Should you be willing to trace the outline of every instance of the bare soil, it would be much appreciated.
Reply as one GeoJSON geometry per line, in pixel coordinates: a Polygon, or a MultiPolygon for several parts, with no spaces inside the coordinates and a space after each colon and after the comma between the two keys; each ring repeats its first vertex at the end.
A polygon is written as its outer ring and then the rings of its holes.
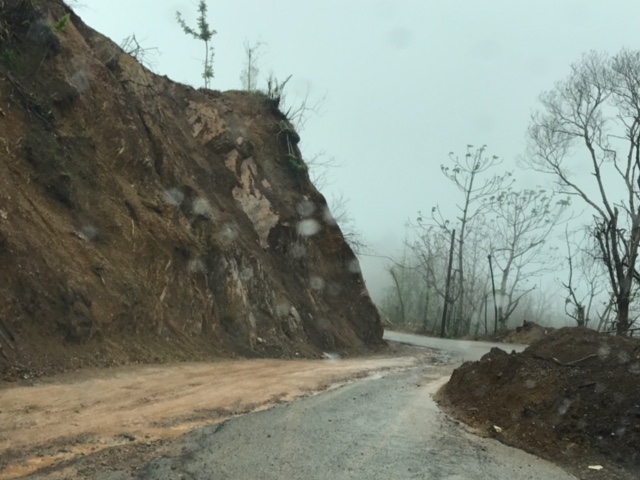
{"type": "Polygon", "coordinates": [[[416,350],[400,347],[390,352],[395,355],[411,352],[412,356],[396,356],[343,360],[243,360],[212,363],[187,363],[159,366],[130,366],[107,369],[90,369],[46,379],[30,386],[5,386],[0,391],[0,480],[17,478],[80,456],[124,446],[138,454],[199,426],[218,423],[232,416],[263,409],[322,391],[348,381],[378,372],[406,368],[433,356],[422,350],[419,356],[415,356],[416,350]]]}
{"type": "Polygon", "coordinates": [[[195,89],[149,71],[113,42],[87,26],[60,0],[0,1],[0,291],[0,379],[18,380],[83,368],[129,364],[208,360],[222,357],[317,358],[324,352],[372,351],[384,345],[379,315],[366,289],[356,257],[328,212],[326,200],[312,184],[297,145],[300,139],[274,99],[258,93],[195,89]],[[61,31],[49,28],[67,15],[70,20],[61,31]]]}
{"type": "Polygon", "coordinates": [[[529,346],[524,352],[508,354],[495,348],[478,362],[467,362],[453,372],[451,379],[439,393],[440,405],[455,417],[473,426],[478,433],[494,437],[507,444],[518,447],[570,468],[580,478],[638,478],[640,471],[640,340],[603,335],[589,329],[565,328],[552,332],[529,346]],[[589,465],[605,467],[600,471],[588,469],[589,465]]]}

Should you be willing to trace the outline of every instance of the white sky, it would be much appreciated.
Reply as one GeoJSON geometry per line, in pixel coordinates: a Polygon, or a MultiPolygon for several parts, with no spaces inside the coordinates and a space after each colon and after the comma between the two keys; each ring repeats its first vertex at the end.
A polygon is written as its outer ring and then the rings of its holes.
{"type": "MultiPolygon", "coordinates": [[[[458,200],[439,168],[450,150],[464,155],[466,144],[488,145],[488,154],[503,157],[505,169],[515,169],[515,157],[524,151],[526,126],[539,94],[567,75],[569,64],[579,59],[582,53],[592,49],[614,53],[624,47],[638,48],[640,4],[637,0],[465,0],[208,0],[210,25],[219,32],[214,38],[215,55],[213,89],[240,89],[239,75],[243,65],[243,41],[262,41],[268,44],[260,63],[263,79],[271,70],[280,79],[292,74],[290,99],[310,86],[311,99],[328,94],[320,116],[311,117],[302,133],[302,152],[308,158],[323,150],[343,165],[332,172],[333,183],[322,191],[329,200],[333,192],[344,192],[357,225],[377,253],[387,255],[399,252],[407,220],[439,203],[445,211],[458,200]]],[[[149,0],[79,0],[82,6],[76,10],[87,24],[119,43],[133,32],[144,47],[157,47],[161,53],[155,58],[155,71],[180,82],[201,86],[202,43],[184,35],[174,19],[178,9],[190,24],[195,24],[197,0],[171,1],[149,0]]],[[[382,259],[361,257],[366,282],[375,300],[387,282],[382,259]]],[[[526,184],[528,172],[516,172],[520,183],[526,184]]]]}

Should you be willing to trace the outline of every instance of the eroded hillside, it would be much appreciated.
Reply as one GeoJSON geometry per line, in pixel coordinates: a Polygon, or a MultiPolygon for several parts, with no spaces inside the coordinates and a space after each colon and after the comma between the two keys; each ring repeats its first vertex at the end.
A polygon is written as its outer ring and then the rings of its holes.
{"type": "Polygon", "coordinates": [[[52,27],[69,11],[61,1],[8,0],[0,13],[0,286],[0,363],[4,377],[26,376],[82,366],[227,356],[317,356],[323,351],[348,351],[382,345],[382,325],[364,284],[357,260],[332,218],[324,199],[310,182],[297,145],[299,138],[274,101],[259,94],[197,90],[151,73],[111,41],[88,27],[74,13],[59,31],[52,27]]]}

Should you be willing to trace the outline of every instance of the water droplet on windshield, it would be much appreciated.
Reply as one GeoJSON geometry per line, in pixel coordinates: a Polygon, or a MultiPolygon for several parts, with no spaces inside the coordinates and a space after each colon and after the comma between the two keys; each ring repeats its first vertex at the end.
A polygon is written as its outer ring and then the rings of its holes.
{"type": "Polygon", "coordinates": [[[323,217],[323,218],[326,223],[333,226],[337,224],[336,220],[335,219],[328,206],[324,208],[323,217]]]}
{"type": "Polygon", "coordinates": [[[350,272],[356,274],[361,273],[361,269],[357,258],[355,258],[348,263],[347,267],[350,272]]]}
{"type": "Polygon", "coordinates": [[[177,206],[181,204],[184,199],[184,194],[179,189],[175,188],[171,188],[164,191],[163,196],[166,203],[173,206],[177,206]]]}
{"type": "Polygon", "coordinates": [[[84,226],[80,227],[79,232],[80,237],[84,239],[84,240],[91,241],[95,239],[97,235],[97,230],[94,226],[90,225],[82,225],[84,226]]]}
{"type": "Polygon", "coordinates": [[[320,223],[313,219],[305,219],[298,223],[297,230],[298,234],[302,236],[311,236],[317,233],[320,229],[320,223]]]}
{"type": "Polygon", "coordinates": [[[90,82],[89,78],[87,74],[84,70],[78,70],[73,74],[69,80],[69,83],[77,89],[80,94],[90,88],[90,82]]]}
{"type": "Polygon", "coordinates": [[[572,402],[568,399],[567,398],[563,399],[562,403],[558,409],[558,413],[561,415],[564,415],[567,411],[572,402]]]}
{"type": "Polygon", "coordinates": [[[325,284],[324,280],[320,277],[316,276],[312,276],[311,278],[310,276],[310,286],[313,290],[317,290],[318,291],[323,289],[325,284]]]}
{"type": "Polygon", "coordinates": [[[220,242],[223,246],[228,246],[232,244],[236,239],[238,235],[237,231],[235,227],[227,224],[228,225],[224,225],[218,237],[220,242]]]}
{"type": "Polygon", "coordinates": [[[312,215],[314,213],[315,209],[315,204],[312,202],[308,200],[303,200],[305,201],[300,202],[296,207],[297,212],[303,217],[307,217],[312,215]]]}
{"type": "Polygon", "coordinates": [[[188,271],[192,273],[200,273],[205,271],[206,270],[205,265],[203,261],[199,259],[193,259],[188,262],[187,267],[188,271]]]}
{"type": "Polygon", "coordinates": [[[241,280],[246,281],[244,282],[251,280],[253,277],[253,269],[250,267],[246,267],[240,272],[240,276],[241,280]]]}
{"type": "Polygon", "coordinates": [[[193,203],[192,209],[195,214],[203,217],[210,218],[212,215],[212,210],[211,206],[209,202],[206,198],[198,197],[193,203]]]}
{"type": "Polygon", "coordinates": [[[630,355],[625,351],[619,351],[617,355],[618,362],[621,364],[624,364],[630,361],[630,355]]]}
{"type": "Polygon", "coordinates": [[[306,254],[306,249],[303,244],[296,243],[292,245],[290,252],[292,257],[298,259],[304,257],[306,254]]]}
{"type": "Polygon", "coordinates": [[[597,354],[601,359],[605,359],[609,357],[611,350],[609,346],[605,345],[602,346],[598,348],[597,354]]]}

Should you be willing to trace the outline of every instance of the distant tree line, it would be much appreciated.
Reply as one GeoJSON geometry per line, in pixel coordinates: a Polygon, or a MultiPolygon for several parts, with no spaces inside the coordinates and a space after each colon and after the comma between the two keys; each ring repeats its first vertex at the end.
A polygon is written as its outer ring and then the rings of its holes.
{"type": "Polygon", "coordinates": [[[469,145],[462,159],[450,153],[450,160],[441,166],[442,172],[458,190],[457,215],[447,219],[436,204],[428,216],[421,214],[411,225],[412,236],[406,241],[403,257],[388,270],[393,284],[380,307],[392,324],[417,323],[427,332],[456,337],[479,331],[490,332],[506,328],[510,318],[535,287],[534,279],[561,269],[566,277],[558,283],[565,293],[565,313],[579,326],[589,326],[623,335],[633,331],[640,311],[637,305],[640,277],[637,267],[640,242],[640,51],[624,50],[613,56],[590,52],[571,66],[568,77],[540,96],[540,106],[533,115],[527,132],[528,146],[521,163],[552,178],[550,187],[516,189],[511,172],[497,172],[500,162],[498,157],[485,155],[485,147],[475,148],[469,145]],[[591,220],[578,226],[569,208],[570,200],[591,212],[591,220]],[[556,229],[564,223],[566,251],[559,251],[556,229]]]}

